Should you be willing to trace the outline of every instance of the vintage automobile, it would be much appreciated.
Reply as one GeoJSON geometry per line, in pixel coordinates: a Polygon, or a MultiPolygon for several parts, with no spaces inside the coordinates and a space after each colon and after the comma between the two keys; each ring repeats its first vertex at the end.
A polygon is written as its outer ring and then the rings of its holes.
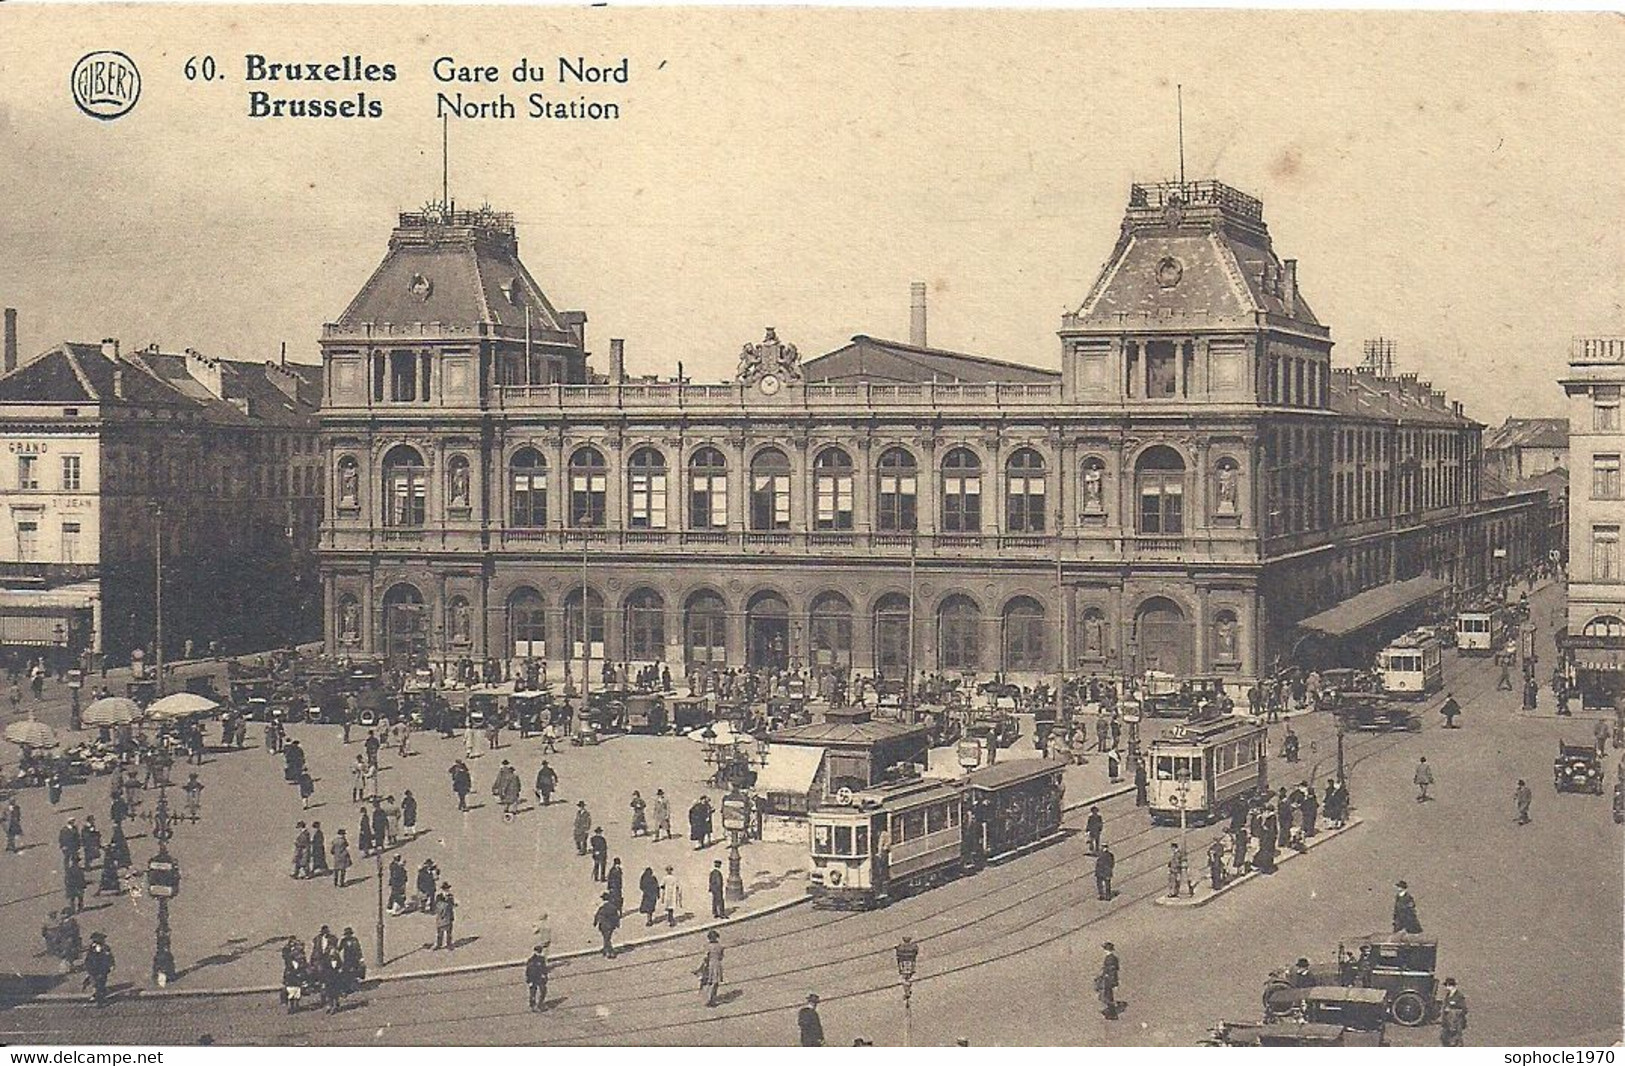
{"type": "Polygon", "coordinates": [[[1365,1040],[1350,1040],[1351,1032],[1342,1025],[1285,1020],[1274,1022],[1221,1022],[1210,1028],[1208,1039],[1199,1042],[1200,1046],[1261,1047],[1321,1047],[1352,1046],[1360,1042],[1370,1046],[1370,1042],[1365,1040]]]}
{"type": "MultiPolygon", "coordinates": [[[[1334,986],[1380,990],[1390,1019],[1410,1028],[1422,1025],[1433,1015],[1437,989],[1437,940],[1420,934],[1395,933],[1368,937],[1356,942],[1353,951],[1339,943],[1336,964],[1309,967],[1305,980],[1308,987],[1334,986]]],[[[1288,969],[1272,971],[1264,986],[1263,1001],[1267,1018],[1272,1013],[1272,1005],[1289,1001],[1282,999],[1302,992],[1288,969]]]]}
{"type": "Polygon", "coordinates": [[[521,690],[516,692],[508,699],[508,717],[511,724],[527,735],[538,732],[552,720],[552,697],[550,692],[539,690],[521,690]]]}
{"type": "Polygon", "coordinates": [[[667,701],[673,728],[680,733],[703,726],[712,720],[708,697],[691,695],[684,697],[675,697],[667,701]]]}
{"type": "Polygon", "coordinates": [[[1386,1023],[1388,1019],[1387,995],[1383,989],[1334,985],[1280,988],[1265,997],[1265,1023],[1286,1019],[1305,1022],[1335,1024],[1352,1031],[1368,1035],[1371,1046],[1386,1046],[1386,1023]]]}
{"type": "Polygon", "coordinates": [[[1014,714],[1002,709],[983,707],[974,707],[968,710],[963,729],[964,736],[978,739],[991,738],[999,748],[1009,747],[1019,736],[1019,723],[1014,714]]]}
{"type": "Polygon", "coordinates": [[[1421,718],[1411,705],[1399,702],[1386,694],[1375,692],[1351,692],[1341,694],[1333,706],[1333,713],[1344,728],[1349,730],[1382,732],[1397,731],[1418,732],[1422,726],[1421,718]]]}
{"type": "Polygon", "coordinates": [[[357,694],[358,714],[357,725],[364,728],[371,728],[391,725],[400,712],[397,698],[382,688],[369,688],[357,694]]]}
{"type": "Polygon", "coordinates": [[[1168,691],[1153,691],[1168,685],[1148,685],[1141,701],[1141,713],[1151,717],[1165,717],[1184,718],[1196,713],[1205,701],[1211,707],[1221,707],[1228,699],[1223,679],[1217,676],[1202,676],[1181,680],[1168,691]]]}
{"type": "Polygon", "coordinates": [[[628,695],[624,701],[625,711],[625,727],[629,733],[650,734],[659,734],[665,732],[668,722],[664,698],[658,693],[647,693],[639,692],[628,695]]]}
{"type": "Polygon", "coordinates": [[[460,725],[471,726],[476,729],[483,729],[493,722],[500,722],[505,719],[500,694],[488,691],[480,692],[469,693],[465,705],[465,716],[460,725]]]}
{"type": "Polygon", "coordinates": [[[621,732],[626,730],[627,712],[627,700],[632,692],[622,688],[608,688],[591,692],[582,715],[582,725],[591,727],[599,733],[621,732]]]}
{"type": "Polygon", "coordinates": [[[1321,691],[1323,703],[1334,706],[1344,696],[1354,693],[1371,693],[1380,690],[1380,679],[1369,670],[1337,668],[1321,671],[1321,691]]]}
{"type": "Polygon", "coordinates": [[[1557,792],[1586,792],[1602,796],[1604,788],[1604,774],[1601,755],[1593,744],[1577,744],[1560,741],[1558,754],[1554,761],[1554,784],[1557,792]]]}

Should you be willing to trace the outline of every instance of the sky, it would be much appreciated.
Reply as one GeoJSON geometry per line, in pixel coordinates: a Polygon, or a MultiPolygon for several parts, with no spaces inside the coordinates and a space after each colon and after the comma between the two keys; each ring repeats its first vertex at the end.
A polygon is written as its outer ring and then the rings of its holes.
{"type": "Polygon", "coordinates": [[[1622,333],[1622,143],[1616,72],[1625,66],[1625,23],[1611,15],[525,8],[23,7],[3,4],[0,20],[0,304],[18,307],[24,358],[70,338],[255,358],[317,359],[321,325],[336,318],[383,256],[396,213],[437,198],[442,174],[436,90],[524,101],[529,92],[618,103],[618,122],[452,120],[449,187],[460,208],[487,203],[518,218],[521,256],[556,306],[587,311],[589,345],[603,369],[611,336],[626,338],[628,370],[720,380],[768,324],[809,358],[861,333],[906,340],[910,281],[928,282],[932,344],[1054,368],[1061,313],[1079,305],[1114,244],[1131,183],[1177,177],[1176,85],[1183,85],[1186,177],[1218,179],[1261,198],[1278,255],[1298,259],[1301,289],[1338,344],[1333,361],[1354,363],[1365,337],[1393,337],[1400,366],[1450,391],[1479,421],[1562,412],[1561,376],[1574,334],[1622,333]],[[142,97],[128,116],[99,122],[78,112],[67,88],[75,60],[101,47],[125,51],[142,70],[142,97]],[[398,80],[380,85],[244,82],[246,53],[280,62],[393,62],[398,80]],[[252,88],[298,97],[367,94],[386,108],[381,120],[250,119],[252,88]],[[560,55],[629,66],[624,86],[515,85],[506,75],[522,57],[555,70],[560,55]],[[500,68],[497,86],[441,85],[430,74],[437,56],[500,68]],[[213,55],[220,80],[187,81],[185,61],[213,55]]]}

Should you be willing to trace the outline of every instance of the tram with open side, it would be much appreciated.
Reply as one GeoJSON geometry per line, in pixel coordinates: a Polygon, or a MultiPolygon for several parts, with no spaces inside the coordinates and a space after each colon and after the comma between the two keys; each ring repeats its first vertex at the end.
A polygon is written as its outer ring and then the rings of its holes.
{"type": "Polygon", "coordinates": [[[1228,814],[1236,804],[1246,804],[1253,796],[1268,792],[1267,757],[1267,730],[1264,725],[1245,718],[1228,717],[1184,724],[1151,743],[1148,750],[1148,800],[1152,822],[1156,824],[1179,824],[1182,809],[1188,825],[1212,822],[1228,814]]]}
{"type": "Polygon", "coordinates": [[[912,779],[855,791],[843,790],[834,803],[820,806],[810,813],[809,889],[819,906],[866,907],[879,905],[1059,838],[1062,834],[1063,765],[1049,760],[1029,759],[996,764],[955,779],[912,779]]]}

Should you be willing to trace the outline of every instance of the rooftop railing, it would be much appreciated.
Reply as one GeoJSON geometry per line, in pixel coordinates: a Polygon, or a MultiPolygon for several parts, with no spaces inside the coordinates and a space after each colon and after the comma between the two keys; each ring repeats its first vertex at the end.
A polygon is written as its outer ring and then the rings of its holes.
{"type": "Polygon", "coordinates": [[[503,386],[492,390],[497,406],[504,408],[707,408],[764,405],[798,407],[986,407],[1039,406],[1058,403],[1063,396],[1059,382],[1013,383],[812,383],[771,398],[742,383],[702,384],[660,383],[522,386],[503,386]]]}
{"type": "Polygon", "coordinates": [[[1576,336],[1571,339],[1570,362],[1575,364],[1596,363],[1625,363],[1625,336],[1576,336]]]}

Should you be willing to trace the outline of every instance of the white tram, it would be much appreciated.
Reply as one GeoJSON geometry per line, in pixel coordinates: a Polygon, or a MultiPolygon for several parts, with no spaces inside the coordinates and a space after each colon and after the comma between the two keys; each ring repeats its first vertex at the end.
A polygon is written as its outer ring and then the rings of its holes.
{"type": "Polygon", "coordinates": [[[1268,791],[1266,726],[1247,719],[1231,717],[1184,724],[1152,742],[1148,750],[1148,801],[1153,823],[1179,824],[1182,809],[1189,824],[1212,822],[1228,814],[1235,804],[1248,802],[1252,796],[1268,791]]]}
{"type": "Polygon", "coordinates": [[[1384,692],[1407,698],[1421,698],[1443,687],[1442,644],[1433,633],[1425,629],[1417,629],[1399,637],[1378,653],[1377,668],[1384,692]]]}
{"type": "Polygon", "coordinates": [[[1026,759],[997,764],[956,779],[914,779],[843,793],[833,802],[810,812],[809,890],[821,905],[872,907],[1061,836],[1063,764],[1048,760],[1026,759]]]}
{"type": "Polygon", "coordinates": [[[1460,654],[1485,656],[1499,652],[1504,641],[1504,613],[1498,609],[1474,609],[1459,611],[1455,616],[1456,645],[1460,654]]]}

